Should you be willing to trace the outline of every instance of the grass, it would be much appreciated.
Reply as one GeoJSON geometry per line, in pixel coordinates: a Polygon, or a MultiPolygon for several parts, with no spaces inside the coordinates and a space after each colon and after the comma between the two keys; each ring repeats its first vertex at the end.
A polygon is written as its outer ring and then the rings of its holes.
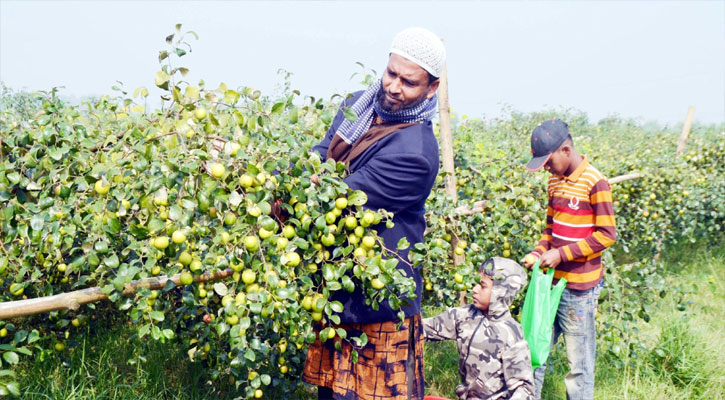
{"type": "Polygon", "coordinates": [[[100,331],[96,336],[89,332],[82,336],[77,347],[63,356],[52,356],[47,359],[27,365],[22,374],[23,378],[24,399],[135,399],[146,398],[169,399],[188,399],[204,397],[199,388],[203,388],[203,373],[197,364],[184,362],[182,353],[170,346],[155,342],[150,342],[145,346],[131,338],[134,329],[127,326],[116,326],[105,331],[100,331]]]}
{"type": "MultiPolygon", "coordinates": [[[[683,245],[667,252],[664,260],[668,271],[667,282],[673,285],[697,285],[684,299],[690,303],[684,312],[677,309],[679,299],[672,295],[665,296],[659,303],[650,323],[640,322],[639,331],[648,338],[647,350],[639,353],[637,357],[621,359],[616,363],[603,357],[597,359],[595,399],[723,399],[725,395],[725,286],[725,245],[709,249],[702,246],[690,247],[683,245]]],[[[183,349],[176,345],[151,342],[143,344],[133,339],[134,327],[116,324],[96,332],[89,331],[77,338],[78,346],[60,356],[52,355],[43,360],[24,363],[18,370],[24,392],[23,399],[223,399],[239,396],[225,378],[214,382],[199,363],[190,363],[183,349]]],[[[455,386],[459,383],[457,350],[454,342],[426,343],[426,393],[455,399],[455,386]]],[[[543,399],[565,399],[564,377],[567,372],[565,350],[561,341],[552,352],[542,395],[543,399]]],[[[287,398],[316,399],[314,389],[305,388],[287,398]]],[[[427,316],[443,310],[426,310],[427,316]]]]}

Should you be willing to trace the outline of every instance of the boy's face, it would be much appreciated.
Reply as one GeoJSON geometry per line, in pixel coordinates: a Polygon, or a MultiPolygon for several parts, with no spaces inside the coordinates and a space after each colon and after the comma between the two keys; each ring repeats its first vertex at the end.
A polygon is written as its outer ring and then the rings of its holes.
{"type": "Polygon", "coordinates": [[[484,312],[487,312],[489,307],[493,281],[490,277],[482,273],[480,283],[476,285],[473,289],[473,305],[478,309],[484,312]]]}
{"type": "Polygon", "coordinates": [[[550,173],[556,175],[565,175],[568,169],[570,164],[569,157],[569,148],[566,142],[552,153],[549,159],[544,166],[544,169],[550,173]]]}

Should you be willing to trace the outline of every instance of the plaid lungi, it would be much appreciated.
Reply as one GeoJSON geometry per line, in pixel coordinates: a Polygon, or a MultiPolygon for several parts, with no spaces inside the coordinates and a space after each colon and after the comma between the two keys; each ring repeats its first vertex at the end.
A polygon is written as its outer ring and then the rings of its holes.
{"type": "Polygon", "coordinates": [[[358,352],[358,363],[352,363],[351,353],[354,345],[349,341],[336,337],[323,343],[317,340],[309,346],[302,380],[313,385],[331,388],[336,400],[393,400],[422,399],[424,395],[424,374],[423,363],[424,339],[420,313],[405,320],[398,330],[396,321],[380,322],[365,324],[343,324],[339,326],[348,332],[348,338],[358,336],[363,332],[367,335],[368,343],[362,348],[355,348],[358,352]],[[341,342],[341,352],[335,349],[335,342],[341,342]],[[410,346],[411,336],[414,343],[410,346]]]}

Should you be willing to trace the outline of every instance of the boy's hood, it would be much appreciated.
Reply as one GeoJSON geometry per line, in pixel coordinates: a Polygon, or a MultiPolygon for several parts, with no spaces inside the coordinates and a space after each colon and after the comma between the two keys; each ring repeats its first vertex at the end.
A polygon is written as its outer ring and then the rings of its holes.
{"type": "Polygon", "coordinates": [[[512,260],[500,257],[493,257],[485,262],[482,268],[484,273],[492,278],[493,283],[487,316],[492,317],[497,317],[507,313],[512,302],[519,292],[527,282],[527,276],[525,271],[519,264],[512,260]]]}

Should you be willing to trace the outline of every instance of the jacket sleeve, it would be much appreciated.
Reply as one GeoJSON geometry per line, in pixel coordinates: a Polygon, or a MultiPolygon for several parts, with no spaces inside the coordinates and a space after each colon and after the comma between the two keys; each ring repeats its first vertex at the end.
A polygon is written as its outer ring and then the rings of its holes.
{"type": "Polygon", "coordinates": [[[361,168],[355,171],[343,180],[353,190],[361,190],[367,194],[368,200],[365,206],[371,209],[383,208],[394,213],[404,210],[409,210],[412,204],[422,204],[429,193],[426,189],[429,183],[430,176],[438,166],[432,166],[422,154],[403,154],[390,154],[376,155],[361,168]]]}
{"type": "Polygon", "coordinates": [[[509,396],[508,398],[512,400],[527,400],[534,399],[534,384],[532,367],[528,345],[523,340],[518,342],[513,346],[504,351],[502,357],[502,365],[503,373],[509,396]]]}
{"type": "Polygon", "coordinates": [[[591,204],[594,214],[594,232],[586,238],[562,247],[558,250],[563,261],[570,261],[577,258],[586,257],[596,253],[600,252],[609,247],[615,242],[617,237],[611,191],[609,184],[605,179],[600,179],[592,188],[589,195],[591,204]]]}
{"type": "Polygon", "coordinates": [[[434,341],[449,340],[455,340],[457,337],[457,327],[456,308],[450,309],[434,317],[423,319],[424,335],[426,340],[434,341]]]}

